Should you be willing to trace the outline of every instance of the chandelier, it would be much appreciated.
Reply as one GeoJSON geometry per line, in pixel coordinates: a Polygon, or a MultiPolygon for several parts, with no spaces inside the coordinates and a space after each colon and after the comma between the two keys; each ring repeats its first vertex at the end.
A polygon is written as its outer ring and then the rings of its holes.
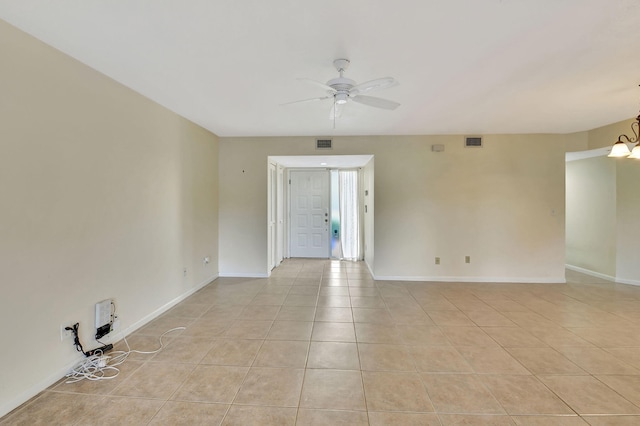
{"type": "Polygon", "coordinates": [[[620,135],[611,149],[608,157],[623,157],[636,159],[640,159],[640,140],[639,136],[640,132],[640,115],[638,115],[635,122],[631,123],[631,129],[633,133],[634,137],[632,138],[624,134],[620,135]],[[627,144],[635,144],[631,152],[627,144]]]}

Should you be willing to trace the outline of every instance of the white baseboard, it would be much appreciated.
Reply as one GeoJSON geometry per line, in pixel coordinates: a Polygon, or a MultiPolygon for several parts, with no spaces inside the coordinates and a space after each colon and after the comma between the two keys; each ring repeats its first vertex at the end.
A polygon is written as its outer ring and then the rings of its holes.
{"type": "Polygon", "coordinates": [[[374,276],[374,280],[403,281],[414,282],[418,281],[433,282],[453,282],[476,283],[532,283],[553,284],[566,283],[565,278],[533,277],[472,277],[467,276],[463,277],[449,276],[374,276]]]}
{"type": "Polygon", "coordinates": [[[617,278],[616,281],[616,283],[632,285],[636,286],[640,286],[640,280],[633,280],[621,278],[617,278]]]}
{"type": "Polygon", "coordinates": [[[638,286],[640,286],[640,280],[625,279],[604,274],[587,269],[572,265],[566,264],[566,268],[571,270],[589,275],[594,277],[603,279],[617,283],[638,286]]]}
{"type": "Polygon", "coordinates": [[[100,340],[110,343],[117,342],[124,337],[129,335],[144,326],[164,313],[196,292],[218,278],[218,274],[201,282],[191,289],[152,312],[119,332],[109,333],[106,340],[104,338],[100,340]]]}
{"type": "Polygon", "coordinates": [[[264,273],[219,273],[219,277],[236,278],[268,278],[270,274],[264,273]]]}
{"type": "MultiPolygon", "coordinates": [[[[79,354],[71,361],[62,368],[57,370],[46,378],[42,380],[26,391],[5,402],[0,405],[0,418],[46,389],[61,379],[75,366],[85,357],[79,354]]],[[[207,279],[181,295],[175,298],[133,324],[117,333],[110,333],[101,340],[107,343],[117,342],[145,325],[208,284],[215,280],[219,276],[215,275],[207,279]]]]}
{"type": "Polygon", "coordinates": [[[614,282],[616,281],[616,277],[608,275],[594,271],[584,268],[568,264],[565,264],[565,267],[570,270],[578,272],[598,278],[599,278],[614,282]]]}
{"type": "Polygon", "coordinates": [[[32,387],[0,405],[0,418],[35,396],[57,382],[85,357],[79,353],[75,357],[75,358],[61,369],[51,374],[46,378],[37,383],[32,387]]]}
{"type": "Polygon", "coordinates": [[[365,258],[364,262],[369,272],[374,279],[374,280],[376,279],[373,271],[369,263],[368,263],[365,258]]]}

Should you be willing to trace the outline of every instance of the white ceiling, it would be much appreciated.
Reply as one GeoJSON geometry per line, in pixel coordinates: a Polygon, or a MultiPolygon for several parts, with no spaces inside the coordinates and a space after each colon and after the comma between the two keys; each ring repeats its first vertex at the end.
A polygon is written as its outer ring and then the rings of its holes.
{"type": "Polygon", "coordinates": [[[417,134],[562,133],[585,130],[636,116],[640,101],[640,54],[640,1],[636,0],[288,0],[155,0],[1,0],[0,18],[23,30],[221,136],[283,136],[417,134]],[[284,106],[278,104],[324,95],[323,89],[295,80],[304,77],[324,82],[337,76],[331,61],[343,57],[352,60],[346,76],[360,82],[387,76],[396,77],[400,85],[371,94],[402,103],[396,111],[380,110],[351,102],[334,130],[328,116],[330,101],[284,106]]]}

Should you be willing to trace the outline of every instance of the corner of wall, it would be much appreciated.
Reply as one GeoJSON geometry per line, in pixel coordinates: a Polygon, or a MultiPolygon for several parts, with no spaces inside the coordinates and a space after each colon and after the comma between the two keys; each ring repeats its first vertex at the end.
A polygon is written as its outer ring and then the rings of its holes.
{"type": "Polygon", "coordinates": [[[624,134],[629,135],[631,132],[630,125],[636,120],[630,119],[614,123],[604,126],[589,130],[587,133],[587,149],[594,149],[612,146],[617,140],[619,135],[624,134]]]}

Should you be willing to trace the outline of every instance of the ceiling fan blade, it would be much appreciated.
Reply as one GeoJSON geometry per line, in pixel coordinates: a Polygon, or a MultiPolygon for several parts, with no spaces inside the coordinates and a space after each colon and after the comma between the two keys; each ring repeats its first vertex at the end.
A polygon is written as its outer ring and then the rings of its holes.
{"type": "Polygon", "coordinates": [[[355,86],[349,92],[355,94],[360,94],[375,90],[378,90],[394,86],[398,83],[394,78],[390,77],[381,78],[362,83],[355,86]]]}
{"type": "Polygon", "coordinates": [[[300,81],[315,85],[319,87],[332,94],[336,92],[336,90],[329,86],[323,83],[314,80],[303,78],[299,78],[296,80],[300,81]]]}
{"type": "Polygon", "coordinates": [[[368,106],[390,110],[395,110],[400,104],[396,102],[389,100],[375,97],[358,95],[350,98],[355,102],[360,103],[368,106]]]}
{"type": "Polygon", "coordinates": [[[334,97],[332,96],[327,96],[323,97],[319,97],[308,99],[295,101],[279,104],[281,106],[288,105],[292,104],[305,103],[311,102],[324,100],[329,99],[334,97]]]}
{"type": "Polygon", "coordinates": [[[330,110],[329,117],[329,119],[334,120],[341,117],[343,109],[343,104],[339,104],[335,102],[334,102],[330,110]]]}

